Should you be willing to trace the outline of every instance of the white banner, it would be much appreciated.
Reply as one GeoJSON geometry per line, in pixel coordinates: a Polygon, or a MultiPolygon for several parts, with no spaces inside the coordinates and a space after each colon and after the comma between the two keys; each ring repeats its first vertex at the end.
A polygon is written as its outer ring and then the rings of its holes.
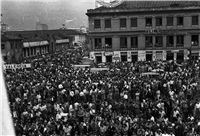
{"type": "Polygon", "coordinates": [[[25,42],[23,43],[23,47],[26,47],[24,48],[28,47],[32,47],[44,45],[48,45],[49,44],[48,41],[41,41],[37,42],[25,42]]]}
{"type": "Polygon", "coordinates": [[[110,69],[108,68],[92,68],[91,67],[90,72],[93,72],[104,71],[108,71],[110,69]]]}
{"type": "Polygon", "coordinates": [[[31,64],[7,64],[3,65],[3,67],[4,71],[6,69],[20,69],[31,68],[31,64]]]}

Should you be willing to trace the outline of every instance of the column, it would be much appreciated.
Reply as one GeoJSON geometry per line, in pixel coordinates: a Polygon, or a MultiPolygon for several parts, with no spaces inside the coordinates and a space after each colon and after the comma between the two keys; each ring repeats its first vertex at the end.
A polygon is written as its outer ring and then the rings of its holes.
{"type": "Polygon", "coordinates": [[[154,15],[152,18],[152,29],[156,29],[156,19],[154,15]]]}
{"type": "Polygon", "coordinates": [[[102,62],[105,63],[106,62],[106,58],[104,50],[102,53],[102,62]]]}
{"type": "Polygon", "coordinates": [[[127,17],[127,30],[131,30],[131,21],[130,17],[127,17]]]}
{"type": "Polygon", "coordinates": [[[167,44],[166,40],[167,42],[167,36],[165,34],[163,37],[163,48],[166,49],[167,47],[167,45],[165,44],[167,44]]]}
{"type": "Polygon", "coordinates": [[[156,40],[156,36],[152,36],[152,44],[153,44],[152,48],[155,49],[156,47],[155,48],[156,40]]]}
{"type": "Polygon", "coordinates": [[[131,48],[131,37],[127,37],[127,49],[130,50],[131,48]]]}
{"type": "Polygon", "coordinates": [[[155,61],[156,61],[157,57],[156,59],[156,51],[154,49],[152,52],[152,60],[155,61]]]}
{"type": "Polygon", "coordinates": [[[176,62],[177,58],[177,52],[174,52],[174,62],[176,62]]]}
{"type": "Polygon", "coordinates": [[[166,61],[167,55],[167,53],[165,49],[163,52],[163,60],[166,61]]]}
{"type": "Polygon", "coordinates": [[[112,49],[115,50],[120,50],[120,37],[118,35],[114,35],[112,39],[113,39],[113,43],[112,41],[113,44],[112,49]]]}
{"type": "Polygon", "coordinates": [[[105,49],[105,38],[101,38],[102,46],[103,49],[105,49]]]}
{"type": "Polygon", "coordinates": [[[31,48],[28,48],[29,56],[31,56],[31,48]]]}
{"type": "Polygon", "coordinates": [[[127,61],[130,62],[131,62],[131,51],[128,51],[127,54],[127,61]]]}
{"type": "Polygon", "coordinates": [[[178,48],[176,47],[177,41],[176,37],[178,37],[174,35],[174,47],[173,45],[174,49],[178,48]]]}
{"type": "MultiPolygon", "coordinates": [[[[101,25],[100,23],[101,27],[100,30],[104,30],[105,28],[104,22],[104,18],[101,18],[100,21],[101,25]]],[[[79,39],[80,41],[80,36],[79,39]]]]}

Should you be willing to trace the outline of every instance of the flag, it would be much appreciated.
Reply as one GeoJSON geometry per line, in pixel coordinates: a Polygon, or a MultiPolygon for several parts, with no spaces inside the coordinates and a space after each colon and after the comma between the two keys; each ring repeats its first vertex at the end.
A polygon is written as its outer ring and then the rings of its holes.
{"type": "Polygon", "coordinates": [[[14,127],[13,128],[13,123],[11,115],[10,108],[8,104],[8,101],[7,94],[4,82],[3,74],[2,63],[3,65],[2,60],[1,58],[0,60],[1,65],[0,70],[0,84],[1,82],[0,87],[2,88],[1,93],[1,98],[2,102],[1,100],[0,112],[1,116],[0,114],[0,122],[1,120],[0,127],[0,134],[3,136],[15,136],[14,127]]]}

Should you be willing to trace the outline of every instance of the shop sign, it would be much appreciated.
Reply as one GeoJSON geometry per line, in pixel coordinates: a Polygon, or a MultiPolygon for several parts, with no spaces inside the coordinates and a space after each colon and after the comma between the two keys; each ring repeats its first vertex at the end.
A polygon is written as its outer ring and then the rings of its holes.
{"type": "Polygon", "coordinates": [[[170,52],[175,53],[179,52],[179,50],[173,50],[170,52]]]}
{"type": "Polygon", "coordinates": [[[138,55],[138,52],[131,52],[132,55],[138,55]]]}
{"type": "Polygon", "coordinates": [[[119,57],[119,54],[114,54],[113,58],[114,57],[119,57]]]}
{"type": "Polygon", "coordinates": [[[164,52],[162,51],[156,51],[156,54],[162,54],[164,52]]]}
{"type": "Polygon", "coordinates": [[[152,51],[146,51],[146,54],[152,54],[152,51]]]}
{"type": "Polygon", "coordinates": [[[121,61],[120,60],[119,54],[114,54],[113,59],[113,60],[117,61],[121,61]]]}
{"type": "Polygon", "coordinates": [[[127,52],[121,52],[121,55],[127,55],[127,52]]]}
{"type": "Polygon", "coordinates": [[[200,51],[196,50],[193,50],[190,52],[195,53],[200,53],[200,51]]]}
{"type": "Polygon", "coordinates": [[[113,52],[105,52],[104,55],[107,56],[112,56],[113,54],[113,52]]]}
{"type": "Polygon", "coordinates": [[[146,32],[144,33],[155,33],[159,34],[160,32],[160,34],[167,33],[176,33],[179,31],[176,29],[149,29],[144,31],[146,32]]]}
{"type": "Polygon", "coordinates": [[[95,53],[95,56],[102,56],[102,53],[95,53]]]}

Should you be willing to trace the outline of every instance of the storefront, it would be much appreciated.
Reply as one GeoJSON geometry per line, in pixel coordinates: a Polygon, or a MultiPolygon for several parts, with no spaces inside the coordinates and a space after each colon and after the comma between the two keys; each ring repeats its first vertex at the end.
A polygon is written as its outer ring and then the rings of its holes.
{"type": "Polygon", "coordinates": [[[167,61],[172,60],[174,60],[174,53],[170,51],[167,51],[166,61],[167,59],[167,61]]]}
{"type": "Polygon", "coordinates": [[[200,51],[196,50],[192,50],[191,53],[191,59],[194,60],[198,60],[200,56],[200,51]]]}
{"type": "Polygon", "coordinates": [[[146,61],[152,61],[153,59],[153,52],[151,51],[146,51],[146,61]]]}
{"type": "Polygon", "coordinates": [[[102,63],[102,53],[95,53],[95,57],[96,63],[102,63]]]}
{"type": "Polygon", "coordinates": [[[127,52],[121,52],[121,62],[127,62],[127,52]]]}
{"type": "Polygon", "coordinates": [[[163,51],[156,51],[155,54],[155,59],[156,61],[160,61],[163,60],[163,51]]]}
{"type": "Polygon", "coordinates": [[[184,60],[184,50],[179,50],[179,52],[177,52],[177,56],[176,60],[179,62],[185,61],[184,60]]]}
{"type": "Polygon", "coordinates": [[[104,53],[106,60],[106,62],[112,62],[113,52],[106,52],[104,53]]]}
{"type": "Polygon", "coordinates": [[[131,61],[134,62],[138,61],[138,52],[131,52],[131,61]]]}

